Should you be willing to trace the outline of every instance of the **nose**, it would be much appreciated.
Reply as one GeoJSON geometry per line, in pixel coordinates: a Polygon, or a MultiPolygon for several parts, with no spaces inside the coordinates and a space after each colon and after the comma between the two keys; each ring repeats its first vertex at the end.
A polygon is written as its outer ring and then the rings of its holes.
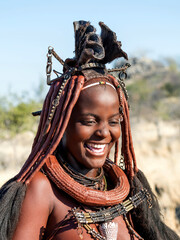
{"type": "Polygon", "coordinates": [[[106,125],[108,124],[100,124],[97,129],[95,133],[95,135],[101,138],[106,138],[110,136],[110,131],[108,126],[106,125]]]}

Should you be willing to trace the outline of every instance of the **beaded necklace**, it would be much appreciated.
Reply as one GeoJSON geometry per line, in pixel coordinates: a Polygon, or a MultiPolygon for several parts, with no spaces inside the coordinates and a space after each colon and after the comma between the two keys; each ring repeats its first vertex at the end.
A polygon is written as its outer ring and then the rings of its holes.
{"type": "Polygon", "coordinates": [[[82,174],[74,169],[67,161],[65,161],[62,155],[63,155],[61,152],[61,155],[58,151],[56,155],[59,162],[63,168],[69,175],[70,176],[76,181],[81,184],[87,187],[89,187],[97,190],[106,191],[107,189],[107,183],[106,178],[104,174],[104,171],[102,167],[98,170],[98,176],[94,177],[96,178],[87,177],[86,175],[82,174]]]}

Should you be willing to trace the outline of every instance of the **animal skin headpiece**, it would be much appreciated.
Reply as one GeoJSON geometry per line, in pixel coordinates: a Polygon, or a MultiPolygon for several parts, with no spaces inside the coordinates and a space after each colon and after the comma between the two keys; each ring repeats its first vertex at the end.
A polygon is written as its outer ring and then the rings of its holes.
{"type": "MultiPolygon", "coordinates": [[[[124,158],[127,177],[132,178],[137,170],[135,156],[133,148],[130,126],[129,119],[129,112],[127,100],[128,96],[121,76],[126,76],[126,70],[129,65],[127,64],[119,69],[106,69],[105,64],[110,62],[119,57],[123,57],[128,60],[127,54],[121,49],[121,42],[117,41],[116,34],[109,29],[103,22],[100,22],[101,32],[100,36],[96,34],[96,30],[89,22],[83,21],[74,22],[75,38],[75,57],[64,61],[59,57],[52,47],[49,47],[47,57],[47,83],[51,86],[44,102],[43,108],[39,115],[41,115],[38,130],[29,157],[22,168],[19,174],[16,176],[18,181],[28,183],[37,171],[39,171],[46,162],[49,156],[53,154],[61,140],[68,124],[73,108],[77,101],[82,89],[93,83],[106,84],[111,84],[116,90],[119,98],[120,110],[123,115],[123,121],[121,122],[122,134],[122,146],[121,153],[124,158]],[[57,75],[56,79],[51,80],[52,62],[52,55],[63,64],[63,74],[59,75],[58,71],[54,71],[57,75]],[[120,78],[112,76],[113,71],[120,71],[120,78]]],[[[115,148],[115,162],[118,163],[118,150],[119,142],[117,141],[115,148]]]]}

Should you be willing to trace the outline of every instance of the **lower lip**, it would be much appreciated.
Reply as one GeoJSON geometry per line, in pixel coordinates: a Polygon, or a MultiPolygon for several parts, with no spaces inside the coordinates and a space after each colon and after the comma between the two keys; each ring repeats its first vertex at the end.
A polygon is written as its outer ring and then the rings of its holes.
{"type": "MultiPolygon", "coordinates": [[[[105,150],[107,145],[106,144],[103,150],[100,151],[102,152],[96,152],[92,150],[88,147],[86,145],[84,146],[87,151],[92,155],[97,156],[101,156],[105,154],[105,150]]],[[[92,147],[92,149],[93,149],[93,148],[92,147]]]]}

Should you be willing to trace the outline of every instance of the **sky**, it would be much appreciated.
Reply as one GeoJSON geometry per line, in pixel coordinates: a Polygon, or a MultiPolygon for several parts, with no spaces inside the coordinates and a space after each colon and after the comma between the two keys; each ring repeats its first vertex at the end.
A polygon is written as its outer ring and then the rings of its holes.
{"type": "MultiPolygon", "coordinates": [[[[48,46],[53,46],[55,50],[60,56],[64,60],[69,57],[74,57],[74,36],[73,21],[82,20],[90,21],[96,28],[98,33],[100,33],[99,21],[103,21],[107,25],[116,32],[118,40],[122,41],[122,48],[130,56],[140,57],[144,55],[153,59],[161,59],[169,57],[180,60],[180,0],[135,0],[122,1],[120,0],[112,0],[108,1],[104,0],[79,1],[71,0],[66,1],[56,0],[0,0],[0,80],[1,84],[0,91],[0,97],[13,93],[20,94],[24,92],[31,95],[38,86],[40,81],[44,80],[44,84],[46,84],[46,76],[45,72],[46,64],[46,55],[48,46]]],[[[62,71],[60,66],[54,59],[54,68],[58,71],[62,71]]]]}

